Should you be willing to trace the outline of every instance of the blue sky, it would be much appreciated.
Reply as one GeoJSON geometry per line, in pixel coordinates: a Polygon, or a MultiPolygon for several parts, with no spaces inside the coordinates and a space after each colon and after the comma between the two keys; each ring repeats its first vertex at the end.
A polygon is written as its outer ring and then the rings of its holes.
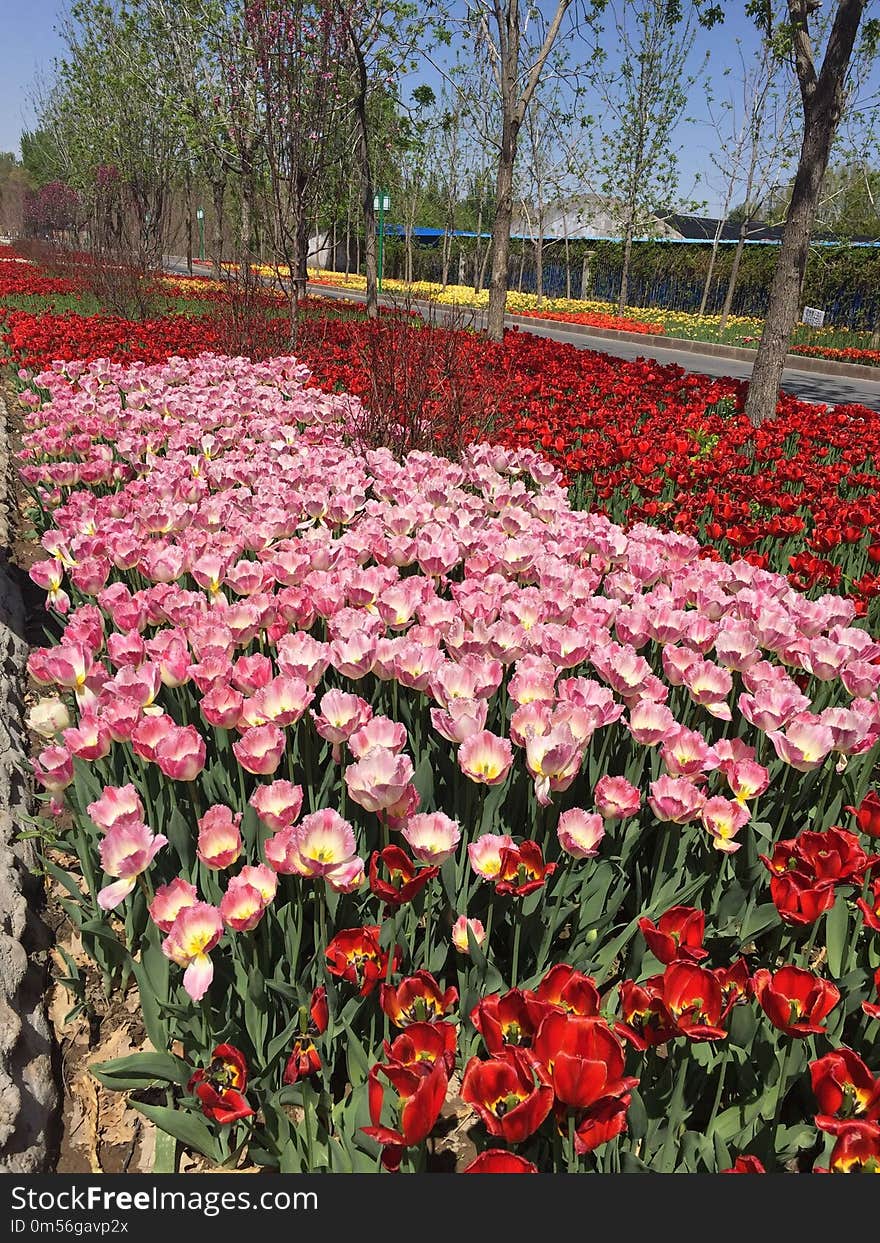
{"type": "MultiPolygon", "coordinates": [[[[0,0],[0,149],[17,151],[21,130],[34,123],[31,101],[34,81],[38,76],[51,80],[53,59],[63,52],[63,44],[56,31],[67,8],[65,0],[0,0]]],[[[735,40],[740,37],[747,48],[756,45],[755,27],[744,13],[743,0],[728,0],[724,25],[699,34],[695,54],[700,57],[707,48],[710,53],[710,74],[720,93],[725,89],[721,76],[725,63],[735,56],[735,40]]],[[[709,166],[708,154],[712,144],[712,132],[706,123],[705,87],[697,87],[691,102],[690,115],[703,122],[688,132],[681,156],[683,194],[691,192],[695,174],[709,166]]],[[[695,190],[694,198],[708,200],[711,211],[716,205],[711,187],[705,184],[695,190]]],[[[439,80],[434,72],[424,75],[436,87],[439,80]]],[[[880,69],[871,74],[875,88],[880,80],[880,69]]],[[[550,0],[540,0],[542,9],[547,9],[550,0]]]]}
{"type": "Polygon", "coordinates": [[[33,123],[33,113],[28,101],[37,74],[50,75],[53,58],[61,52],[63,45],[53,29],[60,24],[59,19],[66,6],[55,0],[0,0],[0,151],[18,151],[20,131],[33,123]]]}

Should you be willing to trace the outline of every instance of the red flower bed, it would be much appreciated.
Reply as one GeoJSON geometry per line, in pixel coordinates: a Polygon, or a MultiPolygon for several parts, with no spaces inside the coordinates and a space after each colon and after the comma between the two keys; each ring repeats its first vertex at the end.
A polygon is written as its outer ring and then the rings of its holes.
{"type": "Polygon", "coordinates": [[[76,283],[65,278],[49,276],[33,265],[22,260],[13,253],[9,247],[2,247],[0,252],[10,251],[8,260],[0,265],[0,298],[11,296],[50,296],[54,294],[68,294],[81,292],[76,283]]]}
{"type": "Polygon", "coordinates": [[[40,369],[49,361],[93,360],[100,357],[154,363],[173,355],[192,358],[202,352],[219,349],[219,340],[210,320],[172,316],[135,323],[118,316],[106,315],[85,316],[72,312],[58,315],[13,311],[6,316],[4,343],[14,362],[21,368],[40,369]]]}
{"type": "Polygon", "coordinates": [[[855,363],[873,366],[880,366],[880,350],[852,348],[837,348],[808,345],[796,345],[790,348],[791,353],[837,361],[855,363]]]}
{"type": "Polygon", "coordinates": [[[518,310],[512,313],[518,316],[558,321],[612,330],[625,331],[649,335],[663,334],[662,325],[596,312],[571,313],[550,311],[534,311],[518,310]]]}

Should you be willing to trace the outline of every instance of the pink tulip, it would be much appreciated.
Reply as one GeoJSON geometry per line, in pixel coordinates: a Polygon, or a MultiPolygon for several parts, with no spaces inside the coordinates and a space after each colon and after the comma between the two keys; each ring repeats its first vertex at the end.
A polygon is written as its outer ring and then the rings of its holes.
{"type": "Polygon", "coordinates": [[[749,813],[740,802],[733,802],[720,796],[707,799],[701,810],[700,817],[704,827],[714,839],[713,844],[717,850],[727,853],[735,853],[742,844],[733,840],[738,831],[749,821],[749,813]]]}
{"type": "Polygon", "coordinates": [[[690,781],[685,778],[662,776],[650,784],[648,803],[657,818],[662,821],[670,821],[680,824],[685,824],[697,818],[706,800],[705,795],[690,781]]]}
{"type": "Polygon", "coordinates": [[[176,727],[157,743],[155,750],[155,761],[163,774],[173,780],[184,781],[191,781],[203,770],[206,758],[206,743],[194,726],[176,727]]]}
{"type": "Polygon", "coordinates": [[[285,734],[275,724],[266,724],[248,729],[237,742],[233,743],[233,751],[238,762],[248,772],[259,775],[271,775],[277,769],[285,750],[285,734]]]}
{"type": "Polygon", "coordinates": [[[468,933],[469,928],[477,946],[482,946],[486,937],[486,932],[482,922],[477,919],[469,919],[463,915],[457,919],[453,925],[451,937],[453,945],[458,952],[466,954],[470,952],[468,933]]]}
{"type": "Polygon", "coordinates": [[[575,859],[594,858],[598,853],[598,847],[605,833],[605,825],[601,815],[594,813],[589,813],[577,808],[563,812],[560,816],[557,827],[557,835],[561,849],[575,859]]]}
{"type": "Polygon", "coordinates": [[[121,787],[105,787],[100,797],[86,808],[87,813],[94,823],[106,831],[116,828],[143,824],[145,814],[143,805],[135,787],[130,783],[121,787]]]}
{"type": "Polygon", "coordinates": [[[634,739],[643,745],[653,746],[666,740],[673,736],[678,727],[672,712],[664,704],[646,700],[640,700],[631,707],[628,716],[629,730],[634,739]]]}
{"type": "Polygon", "coordinates": [[[144,716],[133,729],[131,735],[131,746],[137,756],[154,763],[157,757],[157,749],[160,743],[175,732],[176,728],[174,721],[168,716],[164,714],[144,716]]]}
{"type": "Polygon", "coordinates": [[[409,819],[402,833],[417,860],[424,863],[438,865],[454,855],[461,837],[460,827],[456,821],[451,819],[442,812],[416,814],[409,819]]]}
{"type": "Polygon", "coordinates": [[[465,776],[478,783],[493,786],[504,782],[513,764],[513,754],[510,742],[488,731],[482,731],[466,739],[458,748],[458,764],[465,776]]]}
{"type": "Polygon", "coordinates": [[[180,877],[176,877],[170,882],[157,888],[153,899],[148,908],[151,919],[162,932],[169,932],[179,914],[183,909],[193,906],[198,900],[196,887],[180,877]]]}
{"type": "Polygon", "coordinates": [[[639,790],[624,778],[606,775],[599,779],[594,790],[594,802],[601,816],[607,820],[622,820],[638,814],[641,804],[641,796],[639,790]]]}
{"type": "Polygon", "coordinates": [[[299,864],[298,869],[300,875],[309,878],[325,876],[350,860],[356,853],[356,841],[353,827],[334,810],[327,808],[305,816],[296,830],[296,846],[299,864]]]}
{"type": "Polygon", "coordinates": [[[220,914],[225,928],[238,932],[247,932],[255,928],[262,919],[266,906],[258,889],[238,875],[232,877],[220,903],[220,914]]]}
{"type": "Polygon", "coordinates": [[[765,792],[769,785],[769,773],[767,769],[753,761],[741,760],[725,766],[723,771],[728,784],[736,800],[740,803],[758,797],[765,792]]]}
{"type": "Polygon", "coordinates": [[[98,892],[98,902],[103,910],[113,909],[133,891],[138,876],[147,869],[155,855],[168,841],[163,835],[156,835],[144,824],[117,825],[108,831],[99,844],[99,851],[103,871],[109,875],[120,878],[117,882],[103,888],[98,892]]]}
{"type": "Polygon", "coordinates": [[[59,793],[72,783],[74,775],[73,768],[73,758],[67,748],[62,746],[51,746],[42,750],[34,763],[34,774],[38,782],[48,791],[54,794],[59,793]]]}
{"type": "Polygon", "coordinates": [[[270,783],[257,785],[249,800],[261,821],[275,831],[286,829],[296,821],[301,811],[303,799],[303,791],[301,787],[282,779],[270,783]]]}
{"type": "Polygon", "coordinates": [[[239,828],[242,813],[233,814],[229,807],[221,804],[210,806],[198,822],[198,837],[197,854],[200,860],[208,867],[215,870],[221,870],[230,866],[241,855],[242,843],[239,828]]]}
{"type": "Polygon", "coordinates": [[[789,723],[784,733],[780,731],[771,731],[767,735],[772,742],[779,758],[799,771],[806,772],[820,767],[834,746],[834,735],[829,727],[796,720],[789,723]]]}
{"type": "Polygon", "coordinates": [[[339,762],[342,757],[341,745],[370,720],[372,713],[370,705],[358,696],[335,690],[325,693],[320,702],[320,714],[312,713],[316,730],[321,737],[332,744],[332,754],[334,762],[339,762]]]}
{"type": "Polygon", "coordinates": [[[203,719],[212,726],[228,730],[234,728],[239,721],[244,703],[244,696],[231,686],[218,683],[202,696],[199,707],[203,719]]]}
{"type": "Polygon", "coordinates": [[[363,758],[345,769],[344,778],[351,798],[368,811],[379,812],[394,805],[402,796],[413,775],[412,762],[408,756],[377,748],[371,751],[363,758]]]}
{"type": "Polygon", "coordinates": [[[483,834],[473,842],[469,844],[467,849],[470,864],[474,872],[484,880],[496,880],[501,870],[503,851],[514,845],[512,837],[502,834],[483,834]]]}
{"type": "Polygon", "coordinates": [[[105,722],[94,715],[83,713],[78,726],[66,729],[63,733],[64,743],[74,757],[90,762],[102,759],[109,754],[112,744],[111,734],[105,722]]]}
{"type": "Polygon", "coordinates": [[[213,965],[209,956],[210,952],[217,944],[223,933],[223,922],[219,909],[204,902],[197,902],[192,905],[183,907],[175,919],[162,946],[163,953],[177,965],[185,967],[183,982],[185,989],[193,1001],[200,1001],[207,991],[213,978],[213,965]]]}
{"type": "Polygon", "coordinates": [[[385,716],[380,715],[373,717],[365,724],[350,735],[348,739],[348,749],[356,759],[362,759],[371,751],[378,748],[398,753],[407,745],[407,735],[405,727],[385,716]]]}

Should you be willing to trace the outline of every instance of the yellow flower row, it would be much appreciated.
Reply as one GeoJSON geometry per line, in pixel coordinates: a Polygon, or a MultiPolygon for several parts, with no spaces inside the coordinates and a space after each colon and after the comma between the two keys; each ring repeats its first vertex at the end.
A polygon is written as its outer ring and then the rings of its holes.
{"type": "MultiPolygon", "coordinates": [[[[706,340],[721,339],[721,315],[699,315],[694,313],[628,305],[623,317],[656,326],[667,335],[693,337],[706,340]]],[[[445,288],[437,282],[417,281],[410,284],[394,278],[384,278],[383,292],[429,301],[441,305],[454,305],[482,309],[488,307],[489,293],[485,289],[476,294],[472,286],[449,284],[445,288]]],[[[616,303],[595,299],[538,298],[536,294],[508,291],[507,310],[512,313],[535,311],[571,315],[593,314],[614,317],[618,315],[616,303]]],[[[723,339],[730,341],[757,339],[761,333],[764,321],[756,317],[729,315],[723,339]]],[[[309,269],[310,280],[354,291],[365,291],[366,277],[358,273],[347,274],[321,269],[309,269]]],[[[829,326],[811,331],[810,340],[816,342],[840,335],[843,330],[829,326]]],[[[288,275],[288,269],[264,266],[257,269],[263,276],[288,275]]]]}

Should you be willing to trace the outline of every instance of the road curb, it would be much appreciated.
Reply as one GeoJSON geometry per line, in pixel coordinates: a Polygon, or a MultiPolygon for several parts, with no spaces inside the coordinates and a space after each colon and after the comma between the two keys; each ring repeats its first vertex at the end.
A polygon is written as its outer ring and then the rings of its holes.
{"type": "Polygon", "coordinates": [[[21,594],[8,568],[14,501],[10,483],[12,467],[5,402],[0,394],[0,1172],[16,1174],[44,1173],[50,1160],[50,1140],[59,1102],[52,1065],[53,1039],[45,1008],[50,935],[38,914],[42,896],[41,886],[33,873],[37,857],[32,842],[18,840],[30,802],[31,784],[27,733],[23,717],[23,695],[28,648],[24,631],[25,611],[21,594]]]}

